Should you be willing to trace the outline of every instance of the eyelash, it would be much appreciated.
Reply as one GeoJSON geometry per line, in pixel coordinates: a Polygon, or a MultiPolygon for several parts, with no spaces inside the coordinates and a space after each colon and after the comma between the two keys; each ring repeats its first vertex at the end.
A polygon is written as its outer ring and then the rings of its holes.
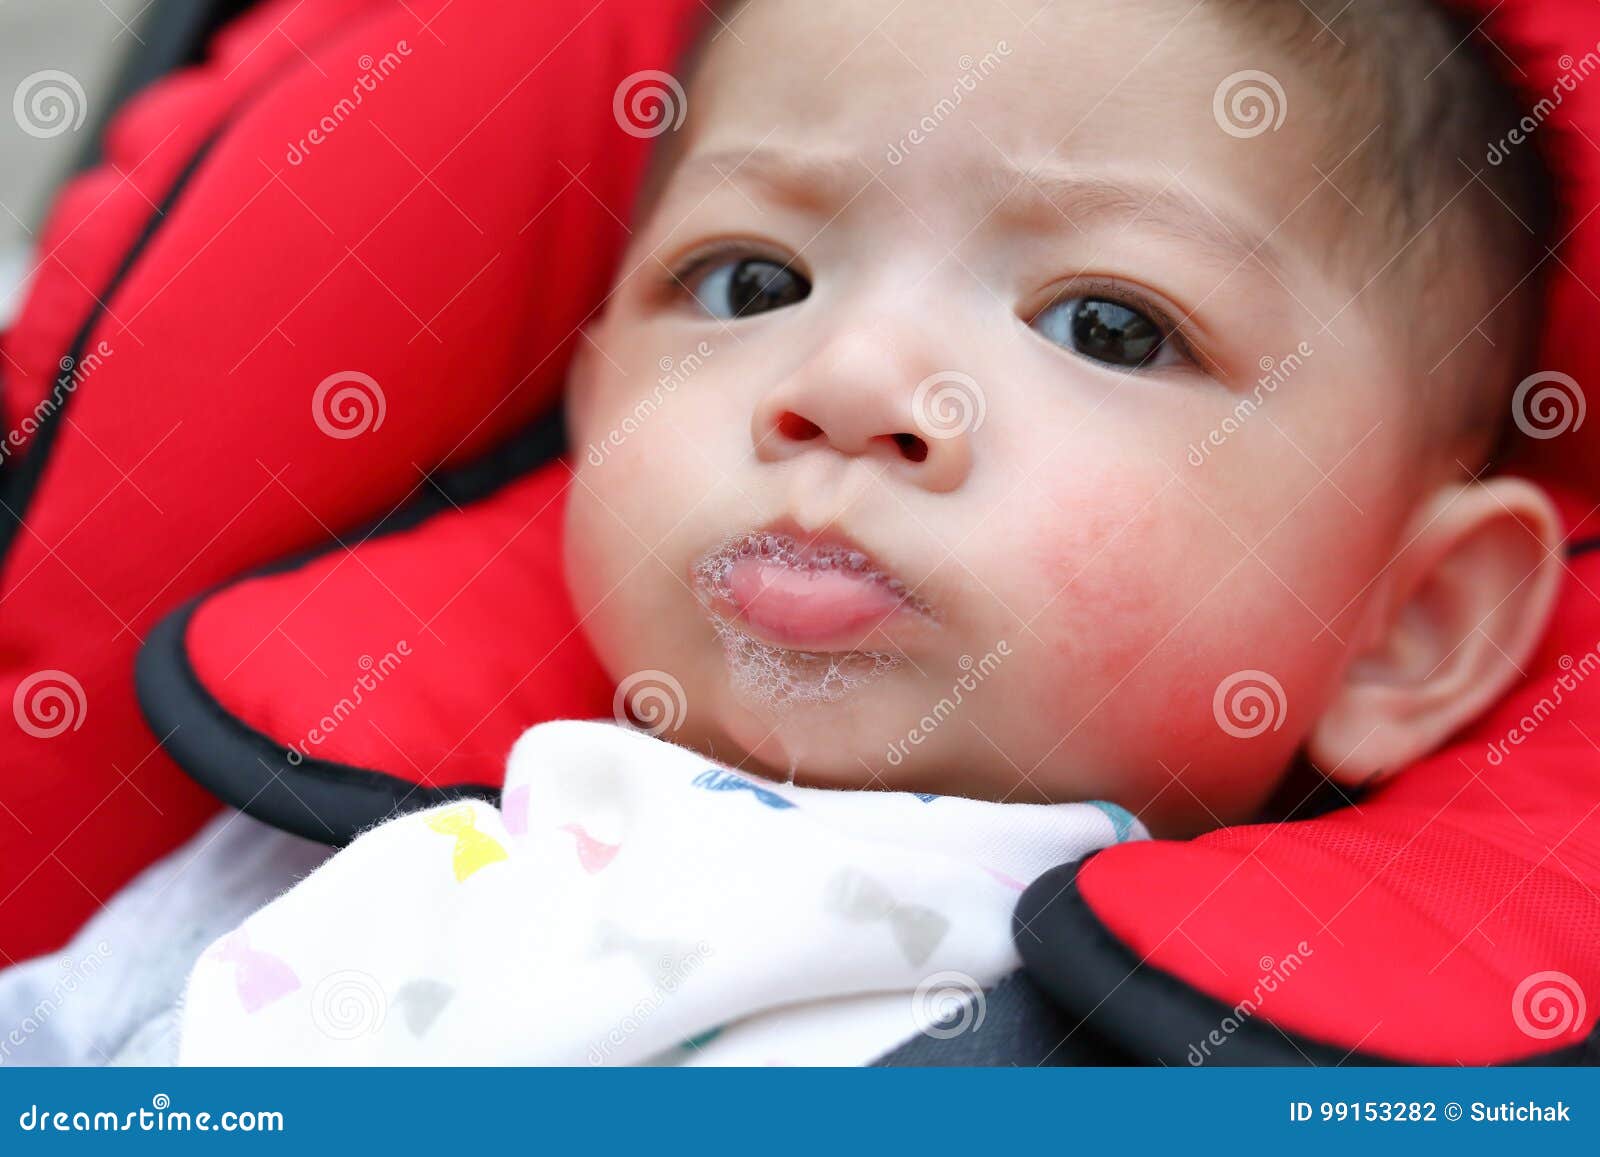
{"type": "MultiPolygon", "coordinates": [[[[1163,342],[1188,364],[1202,367],[1208,364],[1188,336],[1182,323],[1175,320],[1169,311],[1121,283],[1092,277],[1071,282],[1059,289],[1023,319],[1029,327],[1050,308],[1075,298],[1095,298],[1107,300],[1144,314],[1159,326],[1164,335],[1163,342]]],[[[666,291],[674,301],[693,302],[695,278],[721,262],[736,257],[759,258],[786,265],[809,281],[811,276],[791,257],[785,257],[775,249],[750,240],[730,239],[712,243],[693,251],[677,263],[668,273],[666,291]]]]}
{"type": "Polygon", "coordinates": [[[1206,364],[1186,333],[1183,324],[1173,318],[1170,312],[1143,295],[1118,282],[1090,277],[1068,283],[1056,291],[1040,306],[1023,318],[1030,328],[1048,310],[1065,302],[1082,298],[1102,299],[1143,314],[1156,324],[1163,333],[1163,344],[1188,363],[1198,366],[1206,364]]]}
{"type": "Polygon", "coordinates": [[[668,292],[692,301],[694,292],[693,281],[697,276],[721,262],[736,257],[758,258],[784,265],[809,281],[810,277],[794,258],[786,258],[776,251],[751,241],[733,239],[714,243],[693,251],[677,263],[668,274],[668,292]]]}

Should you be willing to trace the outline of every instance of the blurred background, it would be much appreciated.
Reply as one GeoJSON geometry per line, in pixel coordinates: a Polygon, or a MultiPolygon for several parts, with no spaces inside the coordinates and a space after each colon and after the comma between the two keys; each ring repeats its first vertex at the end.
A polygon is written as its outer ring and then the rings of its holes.
{"type": "Polygon", "coordinates": [[[18,306],[32,260],[35,238],[51,195],[65,177],[97,158],[100,131],[117,104],[157,75],[195,59],[211,30],[248,5],[249,0],[0,0],[0,329],[5,326],[18,306]]]}

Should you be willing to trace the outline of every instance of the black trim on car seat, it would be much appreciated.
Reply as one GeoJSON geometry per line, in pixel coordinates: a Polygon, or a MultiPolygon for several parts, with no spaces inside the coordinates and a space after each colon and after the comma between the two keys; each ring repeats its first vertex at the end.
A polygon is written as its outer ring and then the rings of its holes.
{"type": "MultiPolygon", "coordinates": [[[[273,71],[220,112],[217,127],[201,142],[149,216],[106,285],[97,293],[95,302],[61,362],[72,367],[79,365],[98,325],[109,309],[109,304],[150,244],[206,159],[243,110],[283,78],[281,71],[273,71]]],[[[0,592],[3,588],[4,569],[44,474],[64,416],[77,392],[67,392],[57,407],[45,415],[20,458],[0,460],[0,592]]],[[[241,13],[256,0],[213,0],[220,10],[231,2],[241,13]]],[[[309,47],[313,53],[345,31],[342,27],[309,47]]],[[[70,368],[55,379],[59,388],[65,389],[64,378],[70,377],[70,368]]],[[[308,56],[308,49],[301,47],[301,56],[308,56]]]]}
{"type": "MultiPolygon", "coordinates": [[[[1092,857],[1051,870],[1032,884],[1021,896],[1013,917],[1013,938],[1030,977],[1064,1010],[1143,1063],[1194,1065],[1192,1050],[1228,1019],[1239,1022],[1221,1047],[1212,1048],[1201,1064],[1224,1066],[1297,1066],[1390,1065],[1404,1062],[1366,1052],[1346,1049],[1277,1028],[1261,1016],[1239,1018],[1234,1008],[1189,986],[1181,979],[1146,962],[1114,936],[1102,922],[1078,889],[1078,872],[1092,857]]],[[[1580,1043],[1513,1063],[1556,1066],[1600,1064],[1600,1031],[1599,1027],[1580,1043]]]]}
{"type": "Polygon", "coordinates": [[[7,560],[36,493],[65,414],[77,392],[67,389],[73,368],[81,363],[95,330],[106,313],[108,305],[160,229],[221,134],[220,129],[202,143],[177,176],[159,205],[154,210],[100,294],[61,362],[68,367],[56,379],[57,387],[65,392],[58,405],[41,419],[34,435],[20,459],[12,460],[0,474],[0,569],[7,560]]]}
{"type": "Polygon", "coordinates": [[[83,172],[103,162],[104,131],[133,96],[177,70],[202,63],[206,49],[216,33],[262,1],[258,0],[151,0],[147,13],[133,20],[138,40],[121,64],[105,97],[98,101],[99,114],[87,144],[78,157],[73,172],[83,172]]]}
{"type": "Polygon", "coordinates": [[[337,549],[355,549],[368,540],[412,529],[435,515],[481,501],[560,454],[564,444],[564,421],[560,407],[536,420],[517,437],[466,466],[438,473],[418,498],[353,536],[353,545],[338,538],[294,558],[276,562],[207,591],[164,618],[149,634],[135,661],[135,689],[144,718],[170,757],[197,782],[227,803],[267,823],[316,841],[343,846],[362,830],[401,810],[414,810],[465,796],[498,802],[500,787],[474,783],[435,789],[370,769],[314,758],[291,764],[288,747],[228,713],[201,683],[191,664],[186,643],[188,625],[197,608],[216,592],[250,578],[294,570],[337,549]]]}
{"type": "Polygon", "coordinates": [[[1600,537],[1592,537],[1570,545],[1566,552],[1569,559],[1579,557],[1600,550],[1600,537]]]}

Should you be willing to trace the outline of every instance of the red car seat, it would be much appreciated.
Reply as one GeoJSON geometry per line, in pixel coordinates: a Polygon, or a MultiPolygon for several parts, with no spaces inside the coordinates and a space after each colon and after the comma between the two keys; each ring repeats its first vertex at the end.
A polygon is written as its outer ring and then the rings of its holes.
{"type": "MultiPolygon", "coordinates": [[[[649,144],[619,86],[673,65],[703,12],[696,0],[639,5],[558,0],[513,5],[481,0],[271,0],[225,30],[207,63],[149,88],[114,120],[102,163],[63,191],[39,243],[39,267],[22,313],[0,345],[6,451],[0,468],[0,701],[11,706],[0,748],[0,965],[55,947],[134,873],[185,839],[217,805],[168,753],[189,747],[191,728],[147,730],[134,697],[134,657],[156,623],[201,591],[405,509],[473,491],[486,467],[455,473],[521,432],[554,405],[577,328],[604,293],[649,144]]],[[[550,641],[555,678],[538,681],[517,704],[543,718],[599,694],[599,674],[566,625],[550,641]]],[[[268,653],[289,645],[302,667],[279,675],[349,683],[360,677],[295,620],[266,632],[268,653]]],[[[411,594],[404,633],[422,647],[448,630],[411,594]]],[[[249,701],[257,664],[227,680],[249,701]]],[[[341,551],[353,573],[366,560],[341,551]]]]}
{"type": "MultiPolygon", "coordinates": [[[[176,767],[228,802],[296,831],[336,843],[389,813],[461,793],[494,794],[512,738],[541,718],[610,714],[612,689],[587,651],[559,578],[562,466],[550,413],[577,325],[602,298],[647,144],[622,82],[673,65],[701,10],[694,0],[646,6],[373,3],[265,6],[222,39],[212,65],[156,88],[119,122],[110,163],[63,197],[31,304],[8,344],[7,422],[48,397],[65,349],[82,365],[101,339],[112,347],[0,480],[17,524],[4,555],[0,677],[21,702],[61,683],[63,715],[30,717],[31,730],[1,736],[0,896],[0,944],[13,956],[58,944],[110,889],[193,830],[211,805],[176,767]],[[350,91],[352,61],[398,59],[363,98],[359,118],[328,113],[350,91]],[[138,727],[130,677],[139,639],[138,693],[152,731],[138,727]]],[[[1033,982],[1078,1024],[1131,1059],[1172,1063],[1493,1062],[1600,1060],[1600,692],[1582,682],[1600,642],[1600,540],[1593,428],[1575,420],[1524,465],[1559,493],[1569,520],[1569,580],[1555,627],[1522,688],[1447,750],[1355,801],[1318,817],[1229,829],[1191,841],[1121,845],[1044,877],[1021,897],[1016,939],[1033,982]],[[1539,706],[1567,678],[1559,715],[1539,706]],[[1514,727],[1523,740],[1487,755],[1514,727]]],[[[1567,206],[1540,369],[1600,381],[1590,285],[1600,276],[1600,151],[1600,91],[1560,83],[1600,41],[1600,10],[1586,0],[1463,2],[1530,101],[1563,93],[1532,135],[1561,174],[1567,206]]],[[[661,77],[645,77],[668,107],[678,94],[661,77]]]]}

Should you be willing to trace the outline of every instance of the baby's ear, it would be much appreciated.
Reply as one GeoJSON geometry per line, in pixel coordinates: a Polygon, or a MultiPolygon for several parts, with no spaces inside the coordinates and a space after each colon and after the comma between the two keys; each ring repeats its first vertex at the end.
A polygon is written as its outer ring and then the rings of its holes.
{"type": "Polygon", "coordinates": [[[1542,489],[1520,478],[1500,477],[1441,489],[1420,505],[1400,539],[1404,547],[1381,579],[1366,622],[1365,641],[1347,668],[1341,686],[1308,740],[1308,755],[1333,781],[1358,788],[1423,758],[1493,704],[1518,681],[1549,623],[1563,570],[1560,516],[1542,489]]]}

